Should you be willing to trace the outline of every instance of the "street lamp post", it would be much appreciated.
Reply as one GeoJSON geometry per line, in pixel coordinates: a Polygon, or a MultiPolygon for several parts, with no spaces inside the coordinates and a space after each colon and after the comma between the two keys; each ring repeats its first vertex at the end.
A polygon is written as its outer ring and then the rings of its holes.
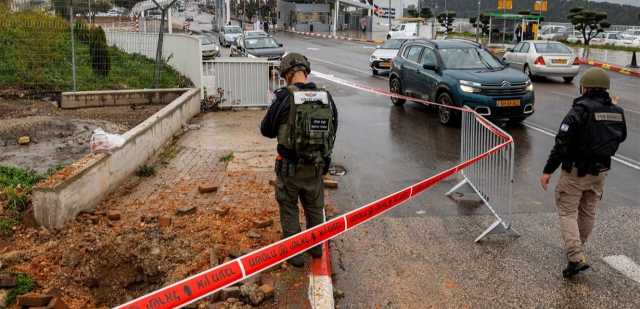
{"type": "Polygon", "coordinates": [[[388,19],[388,23],[389,31],[393,30],[392,29],[392,27],[391,20],[392,20],[391,15],[391,7],[392,5],[391,0],[389,0],[389,3],[387,11],[388,19]]]}
{"type": "Polygon", "coordinates": [[[476,19],[476,42],[479,42],[479,36],[481,21],[480,22],[481,6],[481,0],[478,0],[478,13],[476,19]]]}

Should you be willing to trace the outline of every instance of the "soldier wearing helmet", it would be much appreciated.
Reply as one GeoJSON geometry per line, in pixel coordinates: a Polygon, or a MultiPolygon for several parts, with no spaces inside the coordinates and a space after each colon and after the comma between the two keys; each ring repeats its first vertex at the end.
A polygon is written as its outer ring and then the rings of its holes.
{"type": "Polygon", "coordinates": [[[580,82],[581,96],[574,100],[573,106],[561,123],[554,145],[539,181],[546,192],[552,172],[562,165],[562,171],[555,192],[556,203],[559,214],[561,231],[565,246],[568,264],[562,273],[564,278],[569,278],[590,267],[586,260],[584,246],[594,226],[598,201],[602,198],[604,183],[611,164],[611,159],[627,136],[626,124],[623,109],[615,104],[607,91],[610,87],[610,79],[607,73],[599,68],[590,68],[584,72],[580,82]]]}
{"type": "MultiPolygon", "coordinates": [[[[336,107],[330,94],[325,90],[317,87],[314,83],[308,82],[307,78],[311,71],[309,62],[305,56],[295,53],[290,53],[283,58],[280,65],[280,75],[287,81],[287,86],[275,91],[275,97],[261,124],[261,132],[263,136],[278,139],[275,171],[277,176],[276,189],[276,197],[279,207],[283,239],[300,232],[298,200],[300,200],[305,214],[307,229],[324,222],[324,186],[322,176],[328,172],[338,124],[338,115],[336,107]]],[[[287,260],[289,264],[301,268],[304,264],[304,259],[301,254],[287,260]]],[[[317,246],[307,251],[315,258],[322,257],[322,246],[317,246]]]]}

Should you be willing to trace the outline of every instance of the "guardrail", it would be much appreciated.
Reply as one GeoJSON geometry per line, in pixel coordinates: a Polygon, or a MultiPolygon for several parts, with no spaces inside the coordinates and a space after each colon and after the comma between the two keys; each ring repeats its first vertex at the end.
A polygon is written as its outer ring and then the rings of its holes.
{"type": "Polygon", "coordinates": [[[445,179],[457,173],[462,173],[464,180],[458,185],[451,192],[465,184],[470,184],[499,220],[478,237],[477,241],[500,225],[508,229],[511,213],[511,185],[513,178],[513,138],[508,134],[469,108],[452,107],[404,96],[342,80],[334,76],[313,72],[314,75],[334,82],[371,93],[415,101],[424,104],[453,109],[463,114],[462,153],[462,162],[457,165],[419,182],[319,225],[233,260],[170,285],[115,308],[128,309],[151,308],[158,309],[183,307],[276,265],[319,244],[323,243],[359,226],[408,201],[445,179]]]}
{"type": "Polygon", "coordinates": [[[216,89],[221,88],[224,95],[220,107],[259,107],[270,106],[274,90],[284,86],[285,82],[279,77],[275,71],[280,63],[262,59],[240,58],[216,58],[218,59],[203,62],[203,85],[208,92],[212,92],[216,89]]]}

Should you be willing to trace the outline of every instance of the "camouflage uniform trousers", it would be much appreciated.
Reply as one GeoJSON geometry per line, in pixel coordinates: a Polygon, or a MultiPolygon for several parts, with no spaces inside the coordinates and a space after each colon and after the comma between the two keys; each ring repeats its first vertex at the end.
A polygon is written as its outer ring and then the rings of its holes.
{"type": "Polygon", "coordinates": [[[591,175],[587,175],[583,177],[578,177],[576,167],[570,173],[563,170],[555,191],[556,204],[559,214],[561,232],[565,245],[566,252],[568,260],[572,262],[577,262],[585,260],[584,246],[593,229],[595,222],[597,206],[602,197],[605,180],[607,173],[601,173],[597,176],[591,175]]]}
{"type": "MultiPolygon", "coordinates": [[[[301,231],[299,216],[298,199],[301,202],[306,220],[306,228],[310,228],[324,222],[324,185],[321,173],[322,167],[310,165],[295,165],[295,167],[290,168],[285,160],[276,162],[276,173],[277,177],[276,188],[276,198],[278,202],[283,236],[285,238],[298,233],[301,231]]],[[[321,250],[318,245],[314,250],[321,250]]]]}

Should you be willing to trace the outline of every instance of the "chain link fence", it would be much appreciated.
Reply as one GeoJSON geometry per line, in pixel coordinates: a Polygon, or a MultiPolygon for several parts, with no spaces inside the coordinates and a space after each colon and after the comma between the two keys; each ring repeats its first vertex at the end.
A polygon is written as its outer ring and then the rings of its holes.
{"type": "MultiPolygon", "coordinates": [[[[191,81],[166,63],[172,55],[164,55],[158,63],[159,73],[156,77],[156,52],[159,45],[157,39],[150,39],[137,42],[139,49],[150,51],[146,53],[132,52],[109,42],[118,41],[142,30],[137,16],[129,12],[138,0],[53,0],[49,2],[41,0],[26,0],[0,1],[0,76],[0,96],[36,98],[45,96],[56,97],[62,92],[77,91],[188,87],[192,85],[191,81]]],[[[158,20],[150,20],[148,26],[144,27],[150,37],[157,38],[159,27],[152,27],[158,20]]]]}

